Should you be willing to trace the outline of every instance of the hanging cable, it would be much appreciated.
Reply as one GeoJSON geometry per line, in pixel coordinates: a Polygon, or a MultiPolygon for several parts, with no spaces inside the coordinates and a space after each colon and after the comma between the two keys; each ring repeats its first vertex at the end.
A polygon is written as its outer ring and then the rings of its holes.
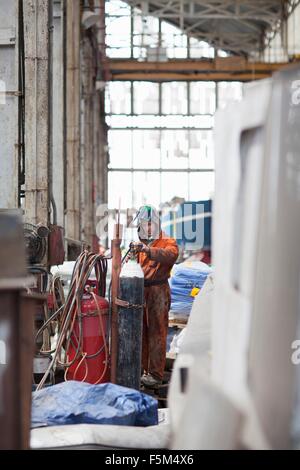
{"type": "MultiPolygon", "coordinates": [[[[37,388],[38,391],[43,387],[50,372],[53,371],[58,364],[67,369],[74,364],[78,360],[82,362],[87,360],[87,356],[82,349],[83,337],[81,303],[87,282],[94,268],[98,287],[97,295],[105,297],[106,286],[107,260],[102,256],[84,251],[78,258],[74,267],[69,292],[60,317],[57,344],[51,362],[37,388]],[[75,351],[74,357],[70,360],[67,358],[62,358],[62,352],[67,352],[72,343],[75,351]],[[76,335],[75,331],[75,324],[76,320],[78,325],[78,331],[76,335]]],[[[105,336],[101,311],[97,301],[95,301],[97,311],[99,315],[100,328],[104,341],[104,346],[106,358],[105,361],[105,373],[107,369],[108,355],[108,351],[107,342],[105,336]]],[[[42,334],[40,329],[38,334],[42,334]]],[[[79,369],[79,364],[75,372],[79,369]]],[[[93,292],[92,297],[95,299],[93,292]]],[[[65,375],[67,378],[67,370],[65,375]]]]}

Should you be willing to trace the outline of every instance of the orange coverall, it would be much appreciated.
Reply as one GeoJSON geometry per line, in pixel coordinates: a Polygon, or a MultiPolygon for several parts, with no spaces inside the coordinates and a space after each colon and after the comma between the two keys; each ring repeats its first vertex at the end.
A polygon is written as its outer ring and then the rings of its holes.
{"type": "Polygon", "coordinates": [[[143,270],[145,279],[145,303],[143,325],[142,365],[144,369],[145,373],[150,373],[155,379],[162,380],[165,366],[166,354],[166,346],[168,327],[168,317],[171,301],[170,288],[168,282],[170,276],[170,272],[177,259],[179,251],[175,239],[167,237],[162,231],[160,237],[151,244],[150,249],[150,256],[142,252],[138,256],[138,260],[143,270]]]}

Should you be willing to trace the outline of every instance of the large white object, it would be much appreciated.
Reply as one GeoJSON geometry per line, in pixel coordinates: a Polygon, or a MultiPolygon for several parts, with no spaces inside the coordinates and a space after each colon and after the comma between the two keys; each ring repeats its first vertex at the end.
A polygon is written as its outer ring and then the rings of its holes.
{"type": "MultiPolygon", "coordinates": [[[[261,449],[300,448],[300,363],[300,354],[293,349],[300,343],[300,246],[300,137],[300,68],[296,67],[276,74],[272,80],[258,82],[246,86],[244,99],[217,113],[215,130],[216,148],[216,192],[214,202],[214,217],[213,238],[214,290],[209,307],[201,309],[202,320],[211,312],[211,334],[208,342],[211,346],[211,367],[206,371],[200,359],[206,349],[200,336],[191,349],[190,333],[184,339],[186,350],[182,349],[176,361],[169,396],[169,403],[172,434],[172,448],[189,449],[235,449],[240,448],[261,449]]],[[[188,329],[200,333],[189,321],[188,329]]],[[[204,300],[200,292],[199,303],[204,300]]]]}
{"type": "Polygon", "coordinates": [[[194,377],[193,370],[197,370],[197,374],[200,374],[204,379],[209,380],[211,373],[211,331],[212,303],[214,288],[213,274],[210,274],[207,279],[198,295],[195,298],[185,331],[185,333],[178,356],[174,364],[172,376],[169,389],[168,402],[170,413],[170,420],[173,438],[178,442],[182,433],[191,433],[195,432],[196,422],[192,422],[189,429],[181,428],[181,422],[188,406],[188,402],[191,398],[195,412],[199,402],[199,395],[194,396],[190,394],[190,384],[194,377]]]}
{"type": "Polygon", "coordinates": [[[242,102],[230,105],[226,110],[217,112],[215,132],[216,140],[216,191],[214,203],[214,230],[213,235],[215,275],[215,292],[213,309],[212,364],[212,379],[218,386],[243,412],[245,419],[241,440],[243,445],[253,448],[287,448],[297,444],[296,423],[300,421],[299,406],[295,400],[297,389],[299,394],[299,369],[291,361],[293,342],[298,339],[300,308],[299,281],[300,265],[300,162],[299,158],[300,146],[299,132],[300,124],[300,67],[278,72],[272,80],[258,82],[245,87],[245,95],[242,102]],[[292,427],[292,414],[295,422],[292,427]]]}

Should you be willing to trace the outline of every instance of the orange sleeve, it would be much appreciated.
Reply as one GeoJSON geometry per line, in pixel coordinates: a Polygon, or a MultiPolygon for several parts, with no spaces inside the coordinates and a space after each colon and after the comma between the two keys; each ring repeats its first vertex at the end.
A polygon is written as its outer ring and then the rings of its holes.
{"type": "Polygon", "coordinates": [[[149,259],[160,263],[163,264],[172,266],[176,262],[179,252],[177,244],[175,240],[176,239],[168,239],[166,244],[163,248],[157,247],[152,247],[150,248],[150,252],[149,259]]]}

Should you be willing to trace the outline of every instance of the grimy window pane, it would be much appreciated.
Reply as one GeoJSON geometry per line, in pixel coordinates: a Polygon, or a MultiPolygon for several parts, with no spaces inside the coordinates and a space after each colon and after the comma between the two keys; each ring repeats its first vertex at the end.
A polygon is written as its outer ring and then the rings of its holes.
{"type": "Polygon", "coordinates": [[[213,58],[214,56],[214,48],[210,46],[209,45],[209,44],[203,41],[200,41],[194,38],[190,38],[190,45],[189,52],[190,58],[213,58]]]}
{"type": "Polygon", "coordinates": [[[105,10],[106,14],[108,15],[115,16],[113,15],[120,16],[130,16],[131,12],[130,6],[125,2],[120,0],[108,0],[110,1],[106,1],[105,10]]]}
{"type": "Polygon", "coordinates": [[[214,191],[215,177],[214,172],[209,172],[205,173],[199,172],[200,173],[195,172],[189,174],[189,193],[190,200],[195,201],[206,200],[210,199],[213,195],[214,191]]]}
{"type": "Polygon", "coordinates": [[[107,48],[106,52],[109,57],[130,57],[131,53],[131,21],[129,16],[125,16],[121,17],[106,17],[106,44],[107,48]]]}
{"type": "Polygon", "coordinates": [[[214,168],[214,156],[213,135],[213,131],[197,131],[189,130],[189,143],[190,169],[210,169],[214,168]]]}
{"type": "Polygon", "coordinates": [[[216,94],[215,93],[215,87],[216,87],[214,82],[191,82],[190,85],[190,110],[191,114],[214,114],[216,106],[215,99],[216,94]]]}
{"type": "Polygon", "coordinates": [[[162,114],[187,114],[187,82],[170,82],[168,83],[162,83],[162,114]]]}
{"type": "Polygon", "coordinates": [[[131,114],[131,82],[115,82],[110,82],[107,91],[107,100],[110,101],[110,114],[131,114]]]}
{"type": "Polygon", "coordinates": [[[122,131],[114,130],[110,130],[108,133],[108,137],[109,153],[110,161],[109,168],[132,168],[132,131],[126,130],[122,131]]]}
{"type": "Polygon", "coordinates": [[[240,82],[219,82],[218,85],[218,106],[220,109],[224,109],[227,105],[228,104],[233,101],[237,101],[241,100],[243,91],[243,84],[240,82]]]}
{"type": "Polygon", "coordinates": [[[158,207],[161,201],[160,196],[160,176],[159,172],[133,172],[133,207],[137,208],[145,204],[150,204],[158,207]]]}
{"type": "Polygon", "coordinates": [[[183,169],[188,168],[189,154],[189,148],[188,131],[178,130],[180,131],[164,130],[162,133],[161,146],[162,164],[162,168],[183,169]]]}
{"type": "Polygon", "coordinates": [[[168,202],[172,199],[176,197],[188,199],[189,195],[188,186],[188,173],[184,172],[165,172],[161,174],[161,199],[162,203],[168,202]]]}
{"type": "Polygon", "coordinates": [[[132,208],[132,190],[133,192],[132,183],[132,176],[130,172],[109,172],[108,192],[109,209],[118,209],[120,202],[122,209],[132,208]]]}
{"type": "Polygon", "coordinates": [[[180,29],[165,22],[162,22],[162,47],[166,49],[166,54],[169,59],[176,58],[187,58],[187,36],[182,33],[180,29]]]}
{"type": "Polygon", "coordinates": [[[134,114],[158,114],[159,110],[159,87],[158,83],[144,82],[134,82],[134,86],[133,90],[134,94],[134,114]]]}
{"type": "Polygon", "coordinates": [[[133,133],[133,168],[160,168],[160,131],[158,130],[151,131],[141,130],[134,130],[133,133]]]}
{"type": "Polygon", "coordinates": [[[139,10],[135,9],[135,13],[133,27],[133,45],[141,47],[148,47],[157,45],[158,41],[159,25],[159,20],[156,18],[150,16],[144,17],[139,10]]]}

